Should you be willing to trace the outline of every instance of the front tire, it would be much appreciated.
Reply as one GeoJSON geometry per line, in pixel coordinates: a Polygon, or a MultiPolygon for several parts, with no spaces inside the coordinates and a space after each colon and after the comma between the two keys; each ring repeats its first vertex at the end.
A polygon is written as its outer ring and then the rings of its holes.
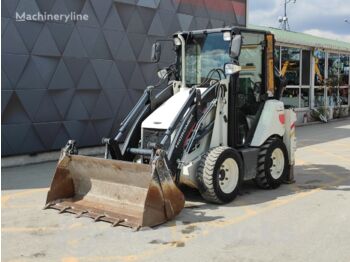
{"type": "Polygon", "coordinates": [[[237,195],[242,178],[242,159],[237,151],[229,147],[220,146],[212,149],[202,157],[197,174],[198,188],[203,198],[209,202],[220,204],[231,202],[237,195]]]}
{"type": "Polygon", "coordinates": [[[284,143],[281,139],[277,138],[270,138],[261,147],[258,159],[258,166],[257,175],[255,179],[257,186],[264,189],[275,188],[279,187],[283,181],[287,176],[289,171],[288,164],[289,163],[288,154],[286,147],[284,143]]]}

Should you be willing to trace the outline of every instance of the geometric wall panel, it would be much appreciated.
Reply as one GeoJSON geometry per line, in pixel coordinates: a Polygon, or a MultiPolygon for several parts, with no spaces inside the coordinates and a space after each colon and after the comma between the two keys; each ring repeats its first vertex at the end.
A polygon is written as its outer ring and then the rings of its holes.
{"type": "Polygon", "coordinates": [[[2,6],[2,111],[2,156],[35,153],[60,149],[68,139],[76,139],[79,147],[99,145],[102,137],[114,136],[121,122],[148,85],[157,82],[157,70],[173,61],[173,52],[164,46],[161,59],[159,64],[150,63],[150,47],[156,39],[167,37],[180,30],[191,30],[236,25],[246,26],[246,0],[75,0],[1,0],[2,6]],[[61,21],[19,22],[15,20],[15,11],[30,14],[39,12],[51,14],[68,14],[72,12],[90,15],[88,21],[61,21]]]}

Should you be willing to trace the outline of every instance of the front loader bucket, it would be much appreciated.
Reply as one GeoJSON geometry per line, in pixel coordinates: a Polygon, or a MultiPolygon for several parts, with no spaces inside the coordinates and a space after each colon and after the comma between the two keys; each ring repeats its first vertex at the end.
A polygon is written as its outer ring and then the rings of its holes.
{"type": "Polygon", "coordinates": [[[52,208],[60,210],[60,213],[65,212],[77,214],[77,216],[85,216],[93,218],[96,221],[104,221],[112,223],[113,226],[120,225],[136,228],[147,226],[155,226],[163,223],[171,219],[181,212],[184,206],[184,196],[174,183],[169,172],[166,168],[164,160],[158,156],[150,165],[75,155],[63,155],[58,164],[46,201],[46,208],[52,208]]]}

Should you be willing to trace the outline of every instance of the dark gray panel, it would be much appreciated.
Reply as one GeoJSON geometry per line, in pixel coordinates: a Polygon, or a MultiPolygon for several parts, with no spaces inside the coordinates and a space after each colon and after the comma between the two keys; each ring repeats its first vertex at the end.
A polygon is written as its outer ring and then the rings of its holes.
{"type": "Polygon", "coordinates": [[[10,21],[3,35],[2,40],[2,53],[13,54],[26,54],[29,52],[28,51],[22,39],[15,26],[14,27],[14,22],[10,21]]]}
{"type": "Polygon", "coordinates": [[[106,39],[108,46],[113,57],[116,57],[121,43],[125,35],[125,32],[112,30],[104,30],[105,39],[106,39]]]}
{"type": "Polygon", "coordinates": [[[58,65],[49,84],[48,89],[52,90],[63,89],[70,89],[75,87],[74,81],[73,80],[63,60],[60,60],[58,65]]]}
{"type": "Polygon", "coordinates": [[[142,20],[145,30],[145,32],[149,32],[148,31],[150,27],[156,12],[154,9],[141,7],[137,7],[138,13],[139,15],[142,20]]]}
{"type": "Polygon", "coordinates": [[[136,60],[136,58],[132,48],[129,40],[127,36],[124,36],[124,37],[122,40],[118,50],[115,57],[114,55],[115,60],[134,61],[136,60]]]}
{"type": "Polygon", "coordinates": [[[14,87],[8,78],[6,74],[2,68],[1,73],[1,90],[13,90],[14,88],[14,87]]]}
{"type": "Polygon", "coordinates": [[[28,115],[22,104],[18,98],[16,94],[13,94],[10,99],[7,106],[5,107],[3,111],[2,124],[14,124],[31,123],[31,120],[28,115]]]}
{"type": "Polygon", "coordinates": [[[83,14],[87,14],[89,18],[87,21],[77,21],[77,23],[75,24],[82,26],[99,27],[99,23],[95,13],[91,4],[90,1],[86,0],[83,8],[81,12],[83,14]]]}
{"type": "Polygon", "coordinates": [[[36,0],[36,2],[38,6],[42,13],[46,12],[48,13],[50,12],[52,8],[55,3],[56,0],[36,0]]]}
{"type": "Polygon", "coordinates": [[[40,10],[35,0],[20,0],[17,6],[16,11],[17,12],[20,14],[24,13],[24,12],[28,14],[36,14],[40,12],[40,10]]]}
{"type": "Polygon", "coordinates": [[[124,99],[127,92],[124,88],[124,90],[122,89],[108,88],[110,89],[105,89],[104,91],[108,100],[113,114],[115,115],[118,111],[121,104],[124,99]]]}
{"type": "MultiPolygon", "coordinates": [[[[64,1],[60,0],[56,0],[51,10],[51,13],[54,14],[69,14],[69,12],[66,6],[64,1]]],[[[67,20],[69,21],[61,20],[63,21],[55,21],[55,23],[69,24],[73,24],[75,23],[71,20],[67,20]]]]}
{"type": "Polygon", "coordinates": [[[41,103],[45,96],[46,92],[46,90],[16,90],[16,93],[23,106],[25,111],[30,117],[33,122],[35,121],[35,117],[41,103]]]}
{"type": "Polygon", "coordinates": [[[2,15],[6,15],[6,17],[15,17],[15,14],[16,8],[18,4],[19,0],[3,0],[1,1],[2,9],[6,9],[3,11],[2,10],[2,15]]]}
{"type": "Polygon", "coordinates": [[[120,123],[143,92],[146,86],[158,82],[156,71],[172,63],[174,58],[171,45],[164,44],[160,63],[156,64],[149,63],[151,46],[155,40],[166,37],[180,30],[199,29],[207,27],[219,27],[245,21],[245,17],[237,17],[234,13],[232,1],[219,0],[215,2],[208,0],[188,1],[184,0],[22,0],[2,0],[2,66],[2,106],[3,126],[11,125],[14,130],[19,130],[20,143],[14,143],[12,138],[2,136],[3,155],[38,152],[57,149],[65,144],[67,139],[74,138],[81,146],[98,145],[102,136],[114,136],[120,123]],[[67,13],[71,12],[89,14],[89,21],[73,23],[53,22],[14,22],[14,14],[16,9],[34,13],[38,12],[67,13]]]}
{"type": "Polygon", "coordinates": [[[82,57],[88,57],[78,31],[76,28],[75,28],[72,33],[63,54],[64,56],[77,57],[81,58],[82,57]]]}
{"type": "Polygon", "coordinates": [[[137,11],[136,7],[131,17],[127,27],[127,32],[131,33],[135,33],[146,34],[147,32],[142,19],[140,15],[138,9],[137,11]]]}
{"type": "Polygon", "coordinates": [[[82,102],[90,117],[91,117],[95,108],[97,100],[98,100],[100,92],[102,92],[99,90],[84,90],[82,91],[78,91],[80,92],[76,93],[80,98],[82,102]]]}
{"type": "Polygon", "coordinates": [[[103,87],[107,77],[109,74],[114,61],[110,60],[96,59],[90,61],[98,78],[100,85],[103,87]]]}
{"type": "Polygon", "coordinates": [[[99,144],[101,144],[101,138],[99,138],[93,125],[91,121],[89,121],[86,126],[86,129],[85,129],[83,134],[81,138],[81,142],[80,143],[85,145],[88,146],[99,144]]]}
{"type": "Polygon", "coordinates": [[[59,113],[62,119],[65,119],[66,114],[69,108],[73,98],[75,90],[73,89],[64,89],[66,90],[59,89],[61,90],[57,90],[49,91],[51,97],[54,102],[59,113]]]}
{"type": "Polygon", "coordinates": [[[19,148],[19,152],[17,153],[24,154],[30,152],[41,152],[50,150],[52,149],[46,148],[44,147],[33,126],[31,124],[27,132],[24,140],[22,144],[19,148]]]}
{"type": "MultiPolygon", "coordinates": [[[[59,58],[46,57],[38,56],[32,56],[32,59],[38,69],[40,74],[46,85],[49,85],[55,72],[59,63],[59,58]]],[[[62,82],[63,80],[56,78],[52,81],[56,82],[57,81],[61,81],[62,82]]],[[[63,79],[66,80],[68,79],[63,79]]]]}
{"type": "Polygon", "coordinates": [[[104,92],[102,91],[100,94],[95,106],[94,111],[93,109],[92,119],[107,119],[112,117],[113,115],[111,108],[104,92]]]}
{"type": "Polygon", "coordinates": [[[37,39],[39,35],[42,30],[44,25],[43,23],[33,22],[27,21],[29,22],[15,22],[15,25],[22,39],[28,50],[32,50],[37,39]]]}
{"type": "Polygon", "coordinates": [[[78,95],[75,95],[73,98],[68,111],[65,118],[67,120],[84,120],[89,119],[89,115],[84,105],[78,95]]]}
{"type": "Polygon", "coordinates": [[[36,64],[34,62],[32,58],[30,58],[20,78],[16,87],[16,89],[45,89],[45,83],[41,76],[36,64]]]}
{"type": "Polygon", "coordinates": [[[128,38],[133,51],[133,54],[136,56],[134,57],[138,57],[142,49],[147,36],[146,34],[141,34],[127,33],[127,38],[128,38]]]}
{"type": "Polygon", "coordinates": [[[41,102],[38,110],[35,116],[35,122],[47,122],[58,121],[62,120],[62,118],[56,106],[48,92],[46,92],[41,102]]]}
{"type": "Polygon", "coordinates": [[[31,124],[29,122],[28,124],[8,125],[2,125],[2,136],[9,146],[11,148],[17,153],[19,148],[20,149],[25,141],[24,141],[30,128],[31,128],[31,124]]]}
{"type": "Polygon", "coordinates": [[[81,138],[86,128],[87,124],[87,122],[85,121],[79,121],[76,120],[72,121],[64,121],[63,124],[66,130],[69,135],[70,139],[74,139],[75,140],[80,144],[81,144],[81,138]]]}
{"type": "Polygon", "coordinates": [[[65,47],[73,31],[74,27],[75,26],[71,24],[53,23],[47,23],[49,29],[53,38],[54,39],[58,49],[59,49],[61,53],[63,53],[65,49],[65,47]]]}
{"type": "Polygon", "coordinates": [[[185,14],[178,14],[178,20],[180,24],[182,30],[185,31],[189,30],[190,26],[192,22],[193,16],[185,14]]]}
{"type": "Polygon", "coordinates": [[[63,125],[63,123],[60,127],[60,128],[51,147],[52,148],[60,148],[64,147],[68,140],[71,139],[68,133],[63,125]]]}
{"type": "Polygon", "coordinates": [[[78,14],[82,12],[81,11],[83,7],[86,0],[64,0],[66,6],[68,11],[70,12],[74,12],[78,14]]]}
{"type": "Polygon", "coordinates": [[[92,123],[96,131],[98,137],[101,138],[105,137],[109,137],[109,136],[112,130],[113,120],[114,119],[109,119],[105,120],[94,120],[92,123]]]}
{"type": "Polygon", "coordinates": [[[6,75],[13,86],[15,86],[19,80],[20,76],[21,76],[29,58],[29,56],[27,55],[21,55],[3,54],[2,57],[2,69],[6,74],[6,75]]]}
{"type": "Polygon", "coordinates": [[[126,87],[123,79],[115,63],[114,62],[112,66],[110,69],[108,76],[107,76],[103,86],[103,88],[108,89],[114,89],[116,90],[121,89],[125,89],[126,87]]]}
{"type": "Polygon", "coordinates": [[[4,110],[7,106],[13,94],[13,91],[9,90],[1,90],[1,112],[3,113],[4,110]]]}
{"type": "Polygon", "coordinates": [[[135,10],[135,6],[130,4],[118,3],[115,4],[115,5],[121,19],[122,23],[125,29],[126,27],[127,29],[130,20],[135,10]]]}
{"type": "Polygon", "coordinates": [[[54,142],[55,141],[62,124],[59,122],[52,122],[48,123],[37,123],[33,124],[36,133],[41,141],[43,146],[47,149],[51,149],[54,142]]]}
{"type": "Polygon", "coordinates": [[[95,12],[100,23],[100,25],[103,25],[110,8],[111,8],[112,4],[112,0],[91,0],[91,3],[95,12]]]}
{"type": "Polygon", "coordinates": [[[109,11],[109,13],[106,19],[103,27],[104,29],[119,30],[124,30],[124,27],[121,20],[118,12],[115,5],[112,5],[112,6],[109,11]]]}
{"type": "Polygon", "coordinates": [[[84,72],[85,68],[89,62],[90,61],[86,58],[72,58],[64,57],[63,59],[65,63],[72,78],[76,85],[78,84],[82,74],[84,72]]]}
{"type": "Polygon", "coordinates": [[[85,68],[85,69],[77,86],[77,89],[83,90],[96,89],[101,89],[101,87],[98,80],[95,72],[91,63],[89,63],[85,68]]]}
{"type": "Polygon", "coordinates": [[[149,29],[148,32],[149,35],[161,36],[165,36],[166,34],[166,32],[163,27],[162,22],[158,13],[154,17],[149,29]]]}
{"type": "Polygon", "coordinates": [[[56,43],[51,34],[47,26],[45,25],[40,34],[36,42],[32,51],[32,54],[46,56],[60,56],[61,54],[56,45],[56,43]]]}

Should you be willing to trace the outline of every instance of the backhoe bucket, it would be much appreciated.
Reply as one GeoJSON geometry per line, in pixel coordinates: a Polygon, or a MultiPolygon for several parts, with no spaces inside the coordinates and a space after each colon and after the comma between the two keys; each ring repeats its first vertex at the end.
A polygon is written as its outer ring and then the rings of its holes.
{"type": "Polygon", "coordinates": [[[147,226],[156,226],[174,218],[184,208],[184,196],[174,183],[162,157],[156,156],[151,165],[141,164],[136,163],[67,154],[62,156],[59,162],[49,191],[47,197],[45,208],[52,208],[60,210],[60,213],[65,212],[77,214],[78,217],[83,216],[91,217],[96,221],[104,221],[112,223],[113,226],[121,225],[136,228],[147,226]]]}

